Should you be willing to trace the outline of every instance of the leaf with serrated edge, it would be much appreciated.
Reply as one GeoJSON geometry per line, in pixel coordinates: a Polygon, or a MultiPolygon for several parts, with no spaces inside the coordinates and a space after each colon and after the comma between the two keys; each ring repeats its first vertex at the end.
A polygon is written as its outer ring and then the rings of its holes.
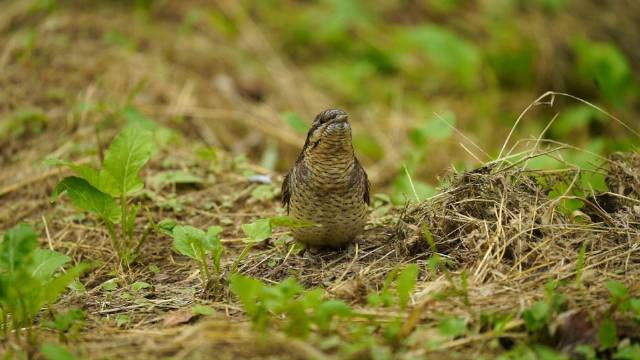
{"type": "Polygon", "coordinates": [[[94,187],[85,180],[81,178],[72,176],[64,179],[55,187],[53,194],[54,199],[58,197],[62,193],[66,192],[71,199],[74,205],[82,209],[93,213],[113,223],[119,223],[121,219],[121,210],[117,205],[113,197],[100,191],[94,187]]]}
{"type": "Polygon", "coordinates": [[[104,165],[100,175],[108,183],[116,184],[116,188],[109,189],[108,193],[115,196],[127,195],[141,189],[144,185],[139,176],[139,172],[151,156],[153,149],[153,141],[151,132],[136,126],[129,126],[124,129],[112,142],[105,154],[104,165]]]}

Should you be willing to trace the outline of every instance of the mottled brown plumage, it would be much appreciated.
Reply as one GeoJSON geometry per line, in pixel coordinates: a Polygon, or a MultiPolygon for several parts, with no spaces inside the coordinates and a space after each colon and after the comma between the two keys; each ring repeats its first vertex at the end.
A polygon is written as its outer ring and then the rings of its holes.
{"type": "Polygon", "coordinates": [[[317,115],[309,131],[304,146],[293,167],[286,175],[282,186],[283,204],[291,216],[296,219],[317,224],[317,226],[298,228],[292,230],[295,239],[312,246],[323,247],[337,247],[352,242],[362,231],[365,223],[369,201],[369,182],[365,171],[354,155],[350,127],[347,114],[340,109],[328,109],[317,115]]]}

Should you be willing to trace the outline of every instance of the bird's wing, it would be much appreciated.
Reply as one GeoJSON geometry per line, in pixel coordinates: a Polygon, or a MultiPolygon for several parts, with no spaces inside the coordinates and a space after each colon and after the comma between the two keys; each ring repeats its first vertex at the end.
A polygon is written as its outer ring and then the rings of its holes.
{"type": "Polygon", "coordinates": [[[281,192],[282,196],[282,205],[286,207],[287,213],[288,214],[289,213],[289,209],[291,194],[291,188],[290,184],[292,177],[292,173],[293,169],[291,169],[285,176],[282,184],[282,188],[281,192]]]}
{"type": "Polygon", "coordinates": [[[368,205],[370,205],[370,183],[368,179],[368,176],[366,172],[357,159],[355,161],[355,170],[359,173],[357,177],[361,182],[361,186],[362,186],[364,190],[363,194],[363,201],[368,205]]]}

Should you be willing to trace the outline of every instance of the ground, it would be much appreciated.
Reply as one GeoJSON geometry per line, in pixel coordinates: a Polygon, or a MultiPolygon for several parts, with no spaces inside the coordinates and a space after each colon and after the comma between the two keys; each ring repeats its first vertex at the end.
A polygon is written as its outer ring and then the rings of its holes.
{"type": "MultiPolygon", "coordinates": [[[[305,135],[282,127],[276,109],[284,104],[310,114],[316,102],[331,102],[287,66],[250,21],[233,44],[206,30],[189,33],[187,41],[166,42],[179,27],[181,6],[157,15],[160,20],[152,24],[121,14],[120,3],[88,8],[79,2],[51,14],[32,9],[29,2],[12,2],[0,17],[3,48],[0,58],[0,131],[0,232],[26,221],[38,229],[40,245],[69,255],[74,263],[89,262],[95,266],[80,279],[85,290],[68,291],[52,309],[55,314],[77,306],[86,316],[82,327],[62,336],[44,326],[36,326],[37,342],[31,345],[10,336],[0,341],[0,351],[10,354],[20,348],[39,359],[41,342],[59,342],[80,358],[212,358],[301,359],[332,358],[493,358],[501,355],[516,358],[552,358],[551,349],[576,357],[576,344],[590,345],[603,359],[640,341],[638,319],[613,305],[610,281],[625,284],[631,298],[640,294],[640,159],[637,153],[612,154],[596,172],[608,184],[608,191],[595,191],[579,181],[583,173],[572,167],[550,171],[531,171],[526,168],[527,156],[515,160],[506,156],[473,171],[442,173],[442,186],[429,199],[407,199],[405,205],[395,206],[380,190],[373,199],[368,226],[355,245],[341,250],[301,250],[292,240],[285,227],[277,227],[268,239],[248,247],[241,225],[283,214],[278,193],[282,174],[252,160],[279,149],[286,154],[280,161],[291,162],[305,135]],[[153,120],[156,151],[141,173],[147,188],[129,201],[143,205],[136,219],[136,237],[149,232],[134,262],[121,267],[104,226],[95,216],[77,210],[66,197],[51,202],[54,186],[72,171],[42,163],[46,159],[56,158],[97,165],[110,142],[127,122],[153,120]],[[356,315],[324,332],[314,327],[308,337],[287,336],[285,316],[273,316],[265,332],[258,330],[228,282],[233,272],[250,276],[272,286],[293,277],[307,290],[323,288],[326,300],[342,300],[356,315]],[[150,225],[166,219],[204,229],[215,224],[223,227],[221,279],[215,284],[203,284],[196,261],[175,253],[170,236],[150,225]],[[415,263],[419,272],[406,307],[394,299],[401,291],[393,274],[415,263]],[[613,319],[617,333],[616,346],[606,349],[597,333],[605,321],[613,319]],[[543,327],[535,329],[528,317],[539,302],[552,308],[542,315],[543,327]],[[198,180],[174,181],[158,178],[172,170],[194,175],[198,180]],[[211,316],[192,313],[195,305],[205,305],[215,310],[211,316]],[[567,203],[579,197],[585,206],[575,210],[567,203]],[[270,176],[267,186],[256,181],[256,173],[270,176]],[[384,307],[384,294],[393,294],[394,300],[384,307]],[[264,68],[256,67],[256,57],[269,64],[264,68]],[[37,33],[15,29],[28,29],[36,23],[37,33]],[[126,29],[128,38],[111,29],[126,29]],[[132,285],[148,284],[136,291],[132,285]]],[[[369,167],[373,185],[388,183],[386,163],[369,167]]],[[[526,150],[533,158],[543,151],[537,145],[526,150]]],[[[220,7],[232,17],[237,15],[232,4],[220,7]]],[[[50,314],[41,312],[39,319],[43,324],[50,314]]]]}

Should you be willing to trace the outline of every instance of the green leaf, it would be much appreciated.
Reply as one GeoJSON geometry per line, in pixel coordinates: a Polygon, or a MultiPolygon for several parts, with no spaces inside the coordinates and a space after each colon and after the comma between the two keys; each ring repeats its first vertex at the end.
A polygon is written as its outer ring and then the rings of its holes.
{"type": "Polygon", "coordinates": [[[20,268],[27,265],[31,262],[31,254],[36,248],[38,235],[30,225],[22,223],[7,230],[3,237],[3,241],[0,244],[0,268],[6,271],[10,275],[16,272],[20,268]]]}
{"type": "Polygon", "coordinates": [[[400,307],[404,309],[407,305],[409,301],[411,293],[415,286],[417,280],[418,272],[418,267],[414,264],[410,264],[403,269],[398,275],[396,279],[396,284],[400,307]]]}
{"type": "Polygon", "coordinates": [[[264,184],[263,185],[259,185],[254,188],[251,193],[251,196],[257,200],[262,201],[267,201],[272,200],[275,196],[275,190],[273,186],[264,184]]]}
{"type": "Polygon", "coordinates": [[[57,159],[49,159],[44,162],[47,165],[66,166],[72,169],[77,175],[85,180],[94,187],[100,191],[105,192],[106,191],[102,189],[109,189],[110,185],[101,183],[103,180],[100,175],[99,171],[92,167],[88,165],[76,164],[65,160],[57,159]]]}
{"type": "Polygon", "coordinates": [[[80,264],[68,269],[62,274],[58,277],[45,283],[43,286],[44,296],[45,303],[55,303],[60,295],[67,287],[71,283],[78,277],[82,274],[91,268],[90,264],[82,263],[80,264]]]}
{"type": "Polygon", "coordinates": [[[271,223],[269,219],[259,219],[252,223],[248,224],[243,224],[241,227],[244,233],[247,235],[248,239],[246,242],[259,242],[264,240],[268,238],[272,235],[272,228],[271,223]]]}
{"type": "Polygon", "coordinates": [[[439,331],[442,335],[447,336],[454,338],[462,335],[466,333],[467,329],[466,323],[463,319],[455,318],[448,318],[441,321],[438,326],[439,331]]]}
{"type": "Polygon", "coordinates": [[[140,190],[144,185],[139,176],[139,172],[150,158],[153,150],[153,144],[152,135],[149,131],[136,126],[128,126],[114,139],[105,154],[104,165],[100,175],[102,178],[107,179],[109,184],[114,184],[115,188],[105,189],[111,196],[118,196],[127,195],[133,192],[140,190]]]}
{"type": "Polygon", "coordinates": [[[118,287],[118,280],[117,278],[113,278],[111,279],[106,281],[101,284],[101,289],[105,291],[113,291],[117,289],[118,287]]]}
{"type": "Polygon", "coordinates": [[[640,360],[640,345],[636,343],[620,347],[618,350],[613,356],[613,359],[628,360],[640,360]]]}
{"type": "Polygon", "coordinates": [[[595,349],[590,345],[582,344],[578,345],[577,345],[575,349],[575,353],[578,354],[582,355],[585,360],[596,360],[597,358],[596,354],[597,354],[595,349]]]}
{"type": "Polygon", "coordinates": [[[606,282],[606,286],[612,298],[616,301],[622,301],[627,298],[629,294],[629,290],[622,282],[616,281],[611,280],[606,282]]]}
{"type": "Polygon", "coordinates": [[[90,184],[85,180],[81,178],[72,176],[62,180],[55,188],[52,196],[54,200],[63,193],[67,193],[75,206],[83,210],[88,211],[97,215],[103,219],[115,223],[119,223],[121,219],[121,211],[113,197],[100,191],[90,184]]]}
{"type": "Polygon", "coordinates": [[[68,256],[52,250],[44,249],[36,249],[33,255],[33,261],[31,273],[33,277],[41,281],[43,281],[49,278],[60,268],[71,260],[68,256]]]}
{"type": "Polygon", "coordinates": [[[600,325],[598,333],[599,344],[601,349],[607,349],[612,348],[617,346],[618,340],[616,326],[612,319],[605,319],[600,325]]]}
{"type": "Polygon", "coordinates": [[[139,202],[138,204],[132,205],[130,208],[126,218],[126,232],[129,237],[133,237],[133,233],[135,228],[135,222],[139,211],[141,206],[139,202]]]}
{"type": "Polygon", "coordinates": [[[152,286],[152,285],[146,282],[140,281],[135,281],[131,286],[131,290],[135,292],[139,292],[139,291],[144,289],[151,288],[152,286]]]}
{"type": "Polygon", "coordinates": [[[77,358],[70,352],[66,348],[61,345],[50,343],[46,343],[42,345],[40,350],[43,356],[48,360],[76,360],[77,358]]]}
{"type": "Polygon", "coordinates": [[[184,226],[180,225],[173,228],[173,236],[174,240],[173,245],[177,252],[181,254],[197,260],[201,260],[199,251],[204,251],[206,235],[203,230],[190,226],[184,226]]]}
{"type": "Polygon", "coordinates": [[[61,313],[56,314],[53,321],[47,323],[47,326],[51,328],[56,330],[65,332],[71,329],[74,324],[81,323],[85,318],[83,311],[77,308],[70,308],[67,312],[61,313]]]}
{"type": "Polygon", "coordinates": [[[130,321],[130,317],[127,315],[121,314],[116,317],[116,326],[119,328],[123,327],[129,323],[130,321]]]}
{"type": "Polygon", "coordinates": [[[199,304],[192,306],[192,312],[195,316],[196,315],[210,316],[215,314],[215,310],[212,307],[199,304]]]}
{"type": "Polygon", "coordinates": [[[215,226],[210,226],[207,230],[206,236],[207,234],[207,239],[217,239],[221,238],[219,236],[224,230],[221,226],[213,225],[215,226]]]}
{"type": "Polygon", "coordinates": [[[310,126],[295,112],[286,112],[282,114],[283,120],[292,128],[297,132],[301,134],[305,134],[310,126]]]}
{"type": "Polygon", "coordinates": [[[150,181],[154,188],[160,189],[167,185],[174,184],[191,184],[202,183],[204,180],[200,177],[185,171],[166,171],[155,174],[150,181]]]}
{"type": "Polygon", "coordinates": [[[216,273],[220,274],[220,259],[224,249],[219,236],[223,231],[223,228],[219,226],[212,226],[208,228],[205,241],[205,248],[211,252],[214,266],[216,273]]]}
{"type": "Polygon", "coordinates": [[[245,311],[250,317],[255,317],[258,306],[256,301],[260,293],[264,286],[263,283],[256,279],[241,275],[236,273],[231,275],[229,288],[238,298],[242,304],[245,311]]]}
{"type": "Polygon", "coordinates": [[[523,312],[523,319],[525,320],[525,324],[528,330],[533,332],[541,329],[546,325],[549,320],[550,306],[546,303],[541,301],[536,303],[530,308],[523,312]]]}
{"type": "Polygon", "coordinates": [[[161,220],[157,225],[160,230],[170,235],[177,224],[177,220],[169,218],[164,218],[166,219],[161,220]]]}
{"type": "Polygon", "coordinates": [[[352,312],[351,308],[347,304],[342,301],[338,300],[329,300],[321,303],[317,308],[315,312],[316,318],[316,322],[321,330],[328,330],[330,326],[333,317],[339,317],[346,318],[351,316],[352,312]]]}

